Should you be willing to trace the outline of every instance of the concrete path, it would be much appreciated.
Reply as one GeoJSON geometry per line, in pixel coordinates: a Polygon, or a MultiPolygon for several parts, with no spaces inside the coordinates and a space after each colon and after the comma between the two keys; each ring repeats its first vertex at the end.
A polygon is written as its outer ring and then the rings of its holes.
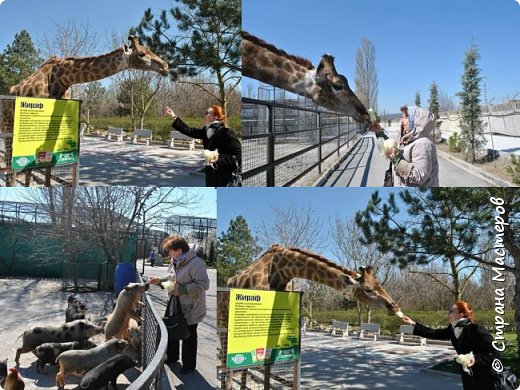
{"type": "MultiPolygon", "coordinates": [[[[362,137],[360,141],[356,144],[349,155],[339,164],[332,170],[327,173],[317,182],[317,186],[328,187],[381,187],[383,184],[385,171],[389,168],[389,162],[380,153],[377,146],[377,141],[374,133],[369,132],[362,137]]],[[[451,187],[486,187],[490,185],[489,183],[477,175],[468,172],[457,165],[439,155],[438,154],[439,168],[439,182],[440,186],[451,187]]],[[[392,128],[387,133],[390,137],[394,137],[395,133],[392,128]]]]}
{"type": "Polygon", "coordinates": [[[86,136],[81,140],[80,149],[80,165],[79,182],[81,186],[166,186],[201,187],[205,185],[205,177],[201,169],[205,166],[201,150],[190,151],[185,148],[170,149],[165,145],[153,144],[149,146],[141,144],[132,144],[128,141],[120,142],[108,141],[104,138],[86,136]]]}
{"type": "Polygon", "coordinates": [[[301,389],[348,389],[363,390],[367,389],[416,390],[455,390],[462,389],[462,383],[460,377],[451,375],[447,376],[424,371],[427,367],[446,359],[451,359],[457,356],[453,348],[429,345],[424,347],[416,345],[401,345],[393,341],[384,341],[359,340],[351,337],[347,338],[333,337],[322,332],[308,331],[302,338],[301,383],[301,389]]]}
{"type": "MultiPolygon", "coordinates": [[[[207,313],[202,323],[197,327],[198,341],[197,368],[195,372],[187,375],[181,375],[180,372],[182,365],[178,363],[170,367],[165,364],[165,371],[166,377],[163,381],[163,390],[171,389],[196,390],[213,389],[217,386],[216,369],[217,346],[216,327],[216,278],[217,273],[216,269],[208,269],[208,273],[210,280],[210,289],[206,292],[207,306],[207,313]]],[[[167,292],[159,288],[153,287],[148,291],[154,298],[155,305],[160,314],[165,312],[167,301],[167,292]]],[[[155,267],[151,267],[145,264],[144,277],[152,276],[165,277],[167,266],[155,267]]],[[[138,261],[138,272],[142,272],[142,263],[138,261]]]]}

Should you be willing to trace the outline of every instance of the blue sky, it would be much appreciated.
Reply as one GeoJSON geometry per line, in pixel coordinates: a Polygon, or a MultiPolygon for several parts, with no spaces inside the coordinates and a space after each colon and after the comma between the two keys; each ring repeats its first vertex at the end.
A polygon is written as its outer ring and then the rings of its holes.
{"type": "MultiPolygon", "coordinates": [[[[194,187],[192,188],[186,188],[189,193],[200,197],[200,201],[198,205],[189,210],[182,208],[169,210],[173,214],[194,216],[212,218],[217,218],[217,191],[213,188],[194,187]]],[[[26,198],[28,192],[36,190],[33,188],[14,187],[12,188],[0,188],[0,202],[5,201],[27,201],[26,198]]]]}
{"type": "Polygon", "coordinates": [[[171,0],[156,0],[152,2],[145,2],[137,0],[99,0],[81,1],[59,0],[46,1],[38,0],[5,0],[0,3],[0,51],[4,50],[7,44],[13,43],[14,35],[24,29],[28,31],[36,45],[43,39],[45,33],[50,40],[53,36],[56,24],[65,24],[69,21],[85,25],[88,20],[92,32],[97,32],[98,46],[103,52],[110,49],[108,41],[113,32],[119,35],[127,33],[130,27],[134,27],[138,25],[147,8],[151,8],[154,15],[158,15],[161,9],[170,8],[171,0]]]}
{"type": "MultiPolygon", "coordinates": [[[[323,227],[322,235],[324,240],[329,236],[329,221],[334,220],[337,216],[346,220],[353,218],[356,212],[365,208],[372,194],[377,189],[371,188],[248,188],[219,188],[217,196],[218,211],[217,226],[218,235],[228,230],[230,221],[240,215],[244,217],[252,231],[263,221],[267,223],[275,221],[275,213],[274,208],[283,209],[291,204],[298,209],[311,209],[313,216],[320,219],[323,227]]],[[[398,189],[377,188],[382,197],[386,198],[389,191],[400,191],[398,189]]],[[[333,255],[325,249],[322,254],[333,259],[333,255]]]]}
{"type": "MultiPolygon", "coordinates": [[[[481,58],[479,65],[486,79],[488,100],[498,103],[520,92],[520,51],[517,46],[520,35],[520,4],[513,0],[449,0],[428,1],[396,0],[305,0],[291,1],[269,0],[243,0],[243,29],[291,53],[307,58],[316,65],[325,52],[335,56],[337,70],[348,78],[350,85],[354,89],[356,51],[364,37],[372,41],[376,50],[376,64],[379,81],[379,112],[398,113],[402,104],[414,104],[416,91],[420,93],[423,106],[427,106],[430,85],[435,81],[441,91],[452,97],[461,90],[460,84],[463,68],[464,55],[473,41],[480,49],[481,58]]],[[[244,78],[242,88],[256,82],[244,78]]],[[[458,105],[458,98],[453,99],[458,105]]]]}

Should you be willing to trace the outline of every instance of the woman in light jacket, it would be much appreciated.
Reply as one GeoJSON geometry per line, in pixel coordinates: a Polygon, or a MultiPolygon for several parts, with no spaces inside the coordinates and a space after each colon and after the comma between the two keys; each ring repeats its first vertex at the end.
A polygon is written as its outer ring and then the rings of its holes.
{"type": "MultiPolygon", "coordinates": [[[[197,346],[197,324],[202,321],[206,313],[206,296],[205,291],[209,289],[209,280],[203,259],[197,257],[196,246],[190,247],[183,237],[176,235],[171,235],[164,240],[162,244],[163,250],[168,252],[171,262],[168,271],[169,275],[163,279],[151,277],[148,282],[155,285],[170,280],[175,282],[168,296],[173,300],[168,315],[173,315],[175,308],[175,296],[179,296],[180,303],[190,331],[190,336],[182,341],[182,361],[183,367],[180,374],[187,374],[193,372],[196,368],[197,346]]],[[[171,364],[177,362],[179,358],[179,341],[168,341],[167,363],[171,364]]]]}

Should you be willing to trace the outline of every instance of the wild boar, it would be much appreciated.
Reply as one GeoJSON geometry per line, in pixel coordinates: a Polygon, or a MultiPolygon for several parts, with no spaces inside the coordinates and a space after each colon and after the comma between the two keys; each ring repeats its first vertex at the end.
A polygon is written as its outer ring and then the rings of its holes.
{"type": "Polygon", "coordinates": [[[103,328],[95,325],[85,320],[77,320],[65,324],[53,326],[38,326],[24,332],[19,338],[23,337],[22,347],[17,349],[15,360],[16,364],[19,364],[19,358],[22,353],[26,353],[31,351],[41,344],[49,342],[55,342],[59,343],[64,342],[79,341],[87,339],[102,332],[103,328]]]}
{"type": "Polygon", "coordinates": [[[115,308],[108,318],[105,327],[105,336],[108,341],[111,338],[127,338],[128,329],[130,318],[132,318],[138,322],[143,320],[136,312],[140,305],[145,305],[140,301],[141,295],[150,288],[148,283],[131,283],[121,291],[117,299],[115,308]]]}
{"type": "Polygon", "coordinates": [[[89,350],[74,350],[66,351],[59,355],[55,362],[59,365],[59,371],[56,376],[56,385],[63,388],[65,385],[65,375],[72,374],[77,376],[81,376],[103,362],[120,353],[128,347],[128,343],[126,340],[112,339],[107,342],[99,346],[89,350]]]}

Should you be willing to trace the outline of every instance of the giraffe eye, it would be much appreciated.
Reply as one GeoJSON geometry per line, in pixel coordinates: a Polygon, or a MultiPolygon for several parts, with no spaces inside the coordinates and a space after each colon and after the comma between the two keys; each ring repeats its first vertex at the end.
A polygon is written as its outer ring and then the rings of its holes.
{"type": "Polygon", "coordinates": [[[139,58],[140,57],[143,57],[147,54],[143,52],[139,52],[141,53],[138,53],[139,58]]]}
{"type": "Polygon", "coordinates": [[[372,288],[368,287],[363,287],[364,291],[368,293],[372,292],[373,290],[372,288]]]}

